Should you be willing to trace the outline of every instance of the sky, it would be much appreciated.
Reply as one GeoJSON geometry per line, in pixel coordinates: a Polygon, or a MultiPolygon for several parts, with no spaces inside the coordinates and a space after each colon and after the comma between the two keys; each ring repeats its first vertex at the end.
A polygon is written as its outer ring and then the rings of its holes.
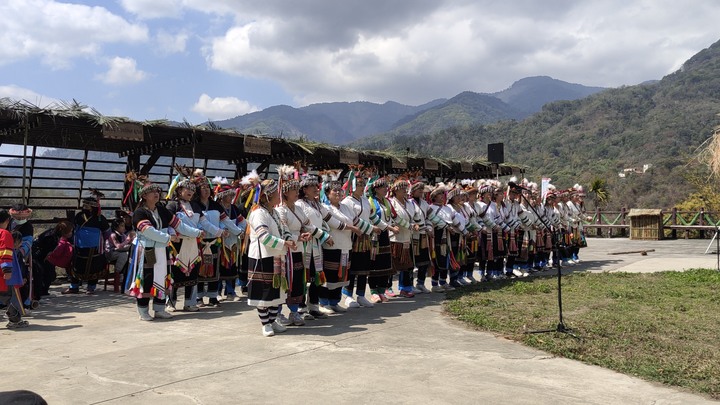
{"type": "Polygon", "coordinates": [[[525,77],[540,75],[589,86],[615,87],[659,79],[676,70],[690,57],[720,39],[720,1],[710,0],[276,0],[109,0],[99,1],[7,0],[0,2],[0,96],[23,100],[44,107],[54,102],[76,100],[105,114],[139,120],[164,119],[199,123],[230,118],[280,104],[301,107],[312,103],[345,101],[396,102],[417,106],[438,98],[449,98],[463,91],[496,93],[525,77]]]}

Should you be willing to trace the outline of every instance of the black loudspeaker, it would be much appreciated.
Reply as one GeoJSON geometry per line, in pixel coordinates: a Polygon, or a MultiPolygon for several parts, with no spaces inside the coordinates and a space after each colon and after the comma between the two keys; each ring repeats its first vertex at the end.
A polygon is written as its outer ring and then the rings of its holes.
{"type": "Polygon", "coordinates": [[[493,163],[500,164],[504,163],[504,143],[495,143],[493,144],[488,144],[488,152],[487,154],[489,163],[493,163]]]}

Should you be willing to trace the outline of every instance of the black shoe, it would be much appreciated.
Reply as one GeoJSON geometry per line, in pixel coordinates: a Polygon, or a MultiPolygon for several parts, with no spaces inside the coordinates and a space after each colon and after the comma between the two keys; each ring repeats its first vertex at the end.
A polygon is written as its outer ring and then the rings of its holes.
{"type": "Polygon", "coordinates": [[[217,298],[210,298],[209,300],[208,307],[220,307],[220,303],[217,298]]]}
{"type": "Polygon", "coordinates": [[[450,285],[456,288],[460,288],[464,287],[464,285],[460,283],[456,280],[452,280],[451,282],[450,280],[450,285]]]}

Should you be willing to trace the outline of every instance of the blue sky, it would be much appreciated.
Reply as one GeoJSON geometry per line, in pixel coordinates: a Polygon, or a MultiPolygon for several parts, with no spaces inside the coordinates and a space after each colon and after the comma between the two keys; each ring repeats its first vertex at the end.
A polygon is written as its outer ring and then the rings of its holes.
{"type": "Polygon", "coordinates": [[[659,78],[678,69],[686,59],[720,39],[720,27],[715,20],[720,13],[720,2],[709,0],[666,1],[660,0],[617,1],[525,0],[506,1],[446,0],[289,0],[267,1],[235,0],[123,0],[89,1],[15,0],[0,3],[0,97],[23,99],[42,106],[57,100],[77,100],[107,115],[124,116],[139,120],[164,118],[198,123],[211,119],[224,119],[280,104],[300,106],[318,102],[348,101],[397,102],[414,105],[466,91],[498,92],[525,76],[545,75],[571,82],[595,86],[616,87],[659,78]]]}

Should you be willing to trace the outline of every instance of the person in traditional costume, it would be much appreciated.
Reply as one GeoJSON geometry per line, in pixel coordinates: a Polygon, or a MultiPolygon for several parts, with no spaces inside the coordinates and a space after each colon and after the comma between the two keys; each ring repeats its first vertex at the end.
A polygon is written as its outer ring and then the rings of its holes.
{"type": "Polygon", "coordinates": [[[373,225],[378,226],[382,231],[378,234],[373,234],[371,238],[371,251],[370,270],[368,278],[368,284],[370,288],[372,303],[377,303],[390,301],[384,293],[390,288],[394,271],[391,254],[390,232],[400,232],[400,228],[394,224],[389,201],[385,198],[389,187],[386,178],[376,178],[368,182],[366,189],[371,208],[370,219],[373,225]]]}
{"type": "Polygon", "coordinates": [[[131,252],[128,275],[125,286],[127,293],[136,298],[137,309],[142,321],[151,321],[155,319],[168,319],[173,316],[165,310],[165,301],[172,288],[172,280],[168,270],[168,247],[171,242],[178,243],[185,234],[193,239],[202,236],[202,230],[188,226],[164,206],[159,204],[161,187],[146,180],[137,193],[140,198],[139,203],[133,214],[133,222],[136,235],[131,252]],[[149,312],[149,304],[152,297],[153,302],[154,318],[149,312]]]}
{"type": "Polygon", "coordinates": [[[484,261],[479,252],[479,247],[480,233],[484,227],[482,223],[478,221],[478,213],[475,208],[475,204],[477,201],[478,189],[474,185],[474,180],[467,180],[463,187],[463,194],[464,202],[461,208],[464,213],[467,220],[466,228],[467,232],[465,243],[465,253],[466,251],[465,263],[461,268],[460,275],[458,278],[458,282],[465,285],[477,284],[478,280],[474,278],[474,270],[476,261],[479,263],[484,261]]]}
{"type": "MultiPolygon", "coordinates": [[[[196,288],[198,281],[198,276],[202,259],[197,239],[194,234],[182,234],[177,241],[170,242],[170,266],[173,283],[173,291],[167,298],[167,312],[174,312],[177,308],[176,306],[179,288],[184,288],[184,303],[181,307],[184,312],[195,312],[199,310],[196,298],[196,288]]],[[[196,185],[189,176],[190,172],[187,168],[178,166],[176,170],[178,174],[169,187],[167,197],[173,198],[166,206],[167,210],[181,221],[187,227],[201,230],[201,236],[210,235],[219,235],[221,231],[207,220],[200,204],[193,199],[196,192],[196,185]]]]}
{"type": "Polygon", "coordinates": [[[467,262],[466,242],[468,233],[469,217],[464,209],[464,201],[462,195],[462,188],[459,186],[454,186],[447,192],[447,203],[443,209],[451,224],[449,228],[449,239],[447,240],[448,256],[447,256],[450,281],[450,285],[455,288],[461,287],[466,285],[458,281],[467,262]]]}
{"type": "Polygon", "coordinates": [[[73,270],[70,275],[70,287],[63,292],[63,294],[78,294],[83,281],[87,281],[87,294],[94,294],[98,280],[104,273],[107,261],[104,252],[104,245],[105,234],[109,234],[110,228],[109,223],[106,218],[102,215],[100,207],[100,199],[103,195],[95,190],[90,190],[95,195],[87,197],[82,200],[82,210],[74,217],[75,233],[75,258],[73,270]]]}
{"type": "Polygon", "coordinates": [[[2,303],[6,310],[6,315],[9,322],[5,325],[9,329],[14,329],[23,328],[29,326],[28,321],[21,319],[25,312],[20,292],[20,288],[27,281],[23,279],[21,263],[21,252],[23,235],[18,231],[9,232],[9,228],[11,219],[10,213],[4,209],[0,209],[0,268],[2,271],[2,279],[0,279],[0,297],[2,297],[2,303]]]}
{"type": "Polygon", "coordinates": [[[588,246],[587,245],[583,227],[586,216],[583,201],[583,197],[585,196],[583,187],[576,183],[570,191],[570,198],[567,202],[568,211],[568,215],[570,219],[570,232],[572,236],[572,245],[569,250],[571,260],[576,263],[580,263],[579,254],[580,248],[588,246]]]}
{"type": "Polygon", "coordinates": [[[368,222],[361,220],[356,214],[354,210],[340,203],[344,199],[345,195],[341,182],[337,180],[337,172],[329,172],[323,184],[323,194],[320,198],[325,201],[325,205],[331,215],[341,223],[341,227],[329,229],[334,242],[332,246],[323,245],[323,272],[325,280],[319,287],[319,293],[320,311],[327,314],[344,312],[347,310],[339,305],[341,297],[341,289],[347,286],[349,273],[352,266],[350,259],[350,252],[352,248],[352,235],[370,235],[374,227],[368,222]]]}
{"type": "Polygon", "coordinates": [[[504,204],[504,192],[499,181],[492,184],[494,185],[493,196],[489,206],[487,214],[497,226],[491,236],[493,243],[493,261],[488,260],[488,268],[489,278],[493,280],[505,278],[504,271],[504,263],[507,256],[507,246],[506,241],[511,230],[506,222],[507,214],[504,204]]]}
{"type": "Polygon", "coordinates": [[[427,217],[433,227],[433,242],[431,254],[433,269],[431,276],[431,292],[441,293],[442,292],[455,290],[455,288],[447,284],[449,262],[448,261],[448,249],[450,226],[453,223],[448,211],[444,210],[447,202],[447,192],[448,188],[442,184],[438,184],[429,194],[431,204],[429,205],[427,217]]]}
{"type": "Polygon", "coordinates": [[[572,244],[570,229],[570,223],[569,210],[567,203],[569,200],[569,193],[567,189],[559,190],[557,199],[553,207],[556,215],[559,221],[559,229],[562,241],[557,252],[562,265],[573,265],[576,263],[571,259],[569,249],[572,244]]]}
{"type": "MultiPolygon", "coordinates": [[[[344,303],[347,308],[374,307],[373,303],[365,297],[368,277],[370,273],[371,242],[373,234],[378,235],[382,229],[378,226],[372,225],[373,233],[353,234],[352,247],[350,258],[351,265],[347,286],[342,288],[342,292],[345,297],[344,303]]],[[[348,180],[345,185],[345,189],[349,191],[349,195],[343,199],[341,203],[349,208],[361,220],[367,223],[372,223],[370,217],[371,208],[368,200],[365,196],[366,174],[360,171],[351,171],[348,180]]]]}
{"type": "Polygon", "coordinates": [[[244,236],[247,224],[236,203],[241,190],[238,184],[229,184],[226,179],[220,179],[218,187],[216,187],[215,196],[216,201],[220,203],[227,218],[233,224],[233,228],[229,228],[224,220],[221,224],[221,228],[229,230],[229,234],[223,241],[220,257],[220,269],[219,274],[220,280],[218,294],[222,292],[222,285],[224,281],[224,294],[226,300],[238,301],[239,297],[234,289],[239,276],[239,266],[241,258],[240,247],[240,241],[244,236]]]}
{"type": "Polygon", "coordinates": [[[43,289],[41,268],[34,269],[32,265],[32,249],[34,234],[33,224],[28,221],[32,214],[32,210],[25,204],[19,203],[13,205],[9,210],[12,219],[8,229],[12,232],[17,230],[22,236],[22,242],[18,252],[23,275],[30,281],[21,287],[21,293],[25,308],[30,308],[33,300],[39,300],[43,289]]]}
{"type": "MultiPolygon", "coordinates": [[[[335,243],[332,236],[321,242],[324,235],[317,232],[304,248],[304,265],[307,270],[309,286],[308,290],[306,312],[303,318],[311,320],[315,318],[327,318],[327,314],[319,310],[319,291],[324,279],[323,266],[322,246],[332,247],[335,243]]],[[[313,175],[305,175],[300,184],[299,198],[295,204],[298,209],[302,210],[305,215],[313,226],[318,229],[322,229],[329,233],[331,229],[339,229],[344,228],[344,224],[332,216],[327,207],[318,201],[319,193],[319,183],[317,177],[313,175]]],[[[304,305],[301,305],[301,313],[304,305]]]]}
{"type": "Polygon", "coordinates": [[[478,190],[478,197],[473,206],[477,216],[477,221],[480,226],[480,231],[478,237],[478,247],[477,260],[479,268],[480,281],[488,281],[487,270],[488,261],[493,261],[493,252],[492,237],[494,230],[499,228],[488,213],[489,207],[493,192],[493,187],[487,183],[483,178],[476,183],[478,190]]]}
{"type": "Polygon", "coordinates": [[[286,304],[291,313],[285,322],[281,312],[279,316],[279,323],[284,324],[301,326],[306,323],[299,311],[307,290],[307,276],[303,258],[308,243],[312,243],[314,237],[323,242],[330,237],[328,233],[314,226],[307,217],[302,209],[297,208],[296,203],[299,197],[300,182],[298,178],[298,173],[295,167],[287,165],[278,166],[280,189],[283,203],[275,208],[283,226],[288,233],[286,239],[295,242],[296,246],[288,252],[286,259],[288,286],[286,304]]]}
{"type": "Polygon", "coordinates": [[[423,195],[430,192],[429,188],[423,181],[414,181],[410,187],[410,195],[417,209],[417,213],[419,222],[419,231],[413,232],[412,241],[412,249],[414,257],[414,264],[417,269],[417,277],[413,293],[430,293],[430,290],[426,288],[425,284],[431,259],[431,250],[432,240],[434,235],[432,222],[428,219],[428,214],[430,207],[423,195]]]}
{"type": "Polygon", "coordinates": [[[201,258],[197,289],[197,306],[204,306],[204,297],[208,297],[208,306],[217,308],[220,304],[218,298],[220,248],[226,238],[232,238],[232,234],[238,235],[242,232],[228,217],[220,204],[213,199],[213,189],[209,180],[203,174],[199,169],[195,171],[193,180],[196,186],[195,201],[199,203],[204,215],[213,229],[219,229],[218,234],[206,229],[205,237],[200,241],[201,258]]]}
{"type": "Polygon", "coordinates": [[[408,192],[410,185],[409,180],[401,176],[393,184],[391,188],[390,208],[393,221],[397,226],[397,232],[390,231],[392,265],[393,269],[398,275],[399,296],[407,298],[414,298],[413,285],[413,278],[414,258],[412,246],[412,238],[414,233],[420,231],[420,225],[424,225],[417,207],[412,199],[408,199],[408,192]]]}
{"type": "Polygon", "coordinates": [[[247,219],[249,230],[249,239],[248,268],[249,272],[248,297],[248,304],[257,308],[258,315],[262,324],[262,334],[268,338],[276,333],[286,332],[286,327],[276,321],[279,311],[279,306],[286,301],[287,282],[285,257],[287,252],[295,249],[296,244],[293,240],[287,239],[287,232],[283,230],[280,218],[274,207],[280,203],[280,196],[278,192],[278,184],[270,178],[261,182],[255,170],[243,178],[244,182],[252,183],[255,204],[247,219]]]}
{"type": "MultiPolygon", "coordinates": [[[[521,234],[520,229],[521,224],[519,215],[522,210],[520,206],[520,190],[514,187],[508,186],[503,208],[505,213],[506,223],[509,227],[509,231],[507,237],[507,247],[508,253],[505,265],[505,276],[511,278],[528,276],[525,272],[521,271],[515,263],[520,253],[520,249],[521,243],[520,239],[521,234]]],[[[515,178],[511,178],[511,182],[515,183],[518,180],[515,178]]]]}

